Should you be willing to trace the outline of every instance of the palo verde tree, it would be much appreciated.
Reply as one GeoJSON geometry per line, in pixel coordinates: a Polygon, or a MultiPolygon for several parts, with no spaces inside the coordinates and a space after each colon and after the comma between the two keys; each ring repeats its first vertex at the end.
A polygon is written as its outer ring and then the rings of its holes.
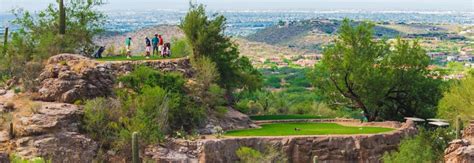
{"type": "Polygon", "coordinates": [[[223,32],[225,28],[225,17],[221,15],[214,15],[210,18],[206,15],[205,10],[203,5],[190,4],[190,8],[184,19],[181,23],[180,27],[184,32],[190,45],[191,45],[193,59],[198,59],[202,57],[208,58],[215,63],[219,74],[219,78],[217,82],[219,85],[227,90],[227,95],[230,95],[235,88],[244,88],[254,90],[261,87],[261,75],[257,70],[253,68],[248,58],[239,55],[238,47],[235,43],[231,41],[229,37],[225,36],[223,32]]]}
{"type": "Polygon", "coordinates": [[[440,81],[429,77],[429,71],[427,67],[430,61],[423,48],[415,41],[412,42],[398,38],[394,43],[390,43],[386,40],[378,40],[373,38],[373,25],[364,21],[357,26],[352,26],[350,21],[346,19],[339,29],[339,34],[334,45],[325,49],[322,62],[316,65],[311,75],[314,80],[314,85],[317,89],[333,107],[344,107],[351,108],[355,110],[361,109],[369,121],[382,120],[399,120],[406,116],[431,117],[436,111],[436,105],[441,95],[439,87],[440,81]]]}
{"type": "Polygon", "coordinates": [[[438,113],[439,116],[450,120],[455,123],[458,117],[465,121],[470,120],[474,118],[474,75],[468,75],[466,78],[459,81],[454,81],[448,90],[444,93],[444,97],[440,101],[438,107],[439,108],[438,113]]]}

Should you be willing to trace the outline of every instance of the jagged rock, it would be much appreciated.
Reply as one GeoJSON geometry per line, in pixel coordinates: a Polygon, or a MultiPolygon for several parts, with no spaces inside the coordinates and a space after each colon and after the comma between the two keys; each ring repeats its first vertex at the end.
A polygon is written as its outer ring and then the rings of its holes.
{"type": "Polygon", "coordinates": [[[157,145],[159,146],[150,146],[146,148],[144,153],[146,157],[151,158],[155,161],[162,163],[177,162],[198,163],[198,156],[202,149],[202,143],[198,141],[192,141],[173,139],[166,141],[167,143],[163,146],[157,145]]]}
{"type": "Polygon", "coordinates": [[[243,114],[231,108],[228,108],[228,109],[224,116],[222,117],[218,117],[215,115],[210,115],[207,117],[207,121],[205,124],[199,131],[202,134],[214,134],[217,132],[215,128],[216,127],[220,127],[224,130],[233,130],[237,129],[254,128],[259,127],[253,123],[248,116],[248,115],[243,114]]]}
{"type": "Polygon", "coordinates": [[[102,96],[109,96],[112,92],[112,87],[114,83],[114,77],[111,71],[100,71],[101,69],[97,68],[99,63],[82,56],[70,54],[62,54],[51,57],[48,61],[44,69],[39,78],[41,85],[39,89],[39,95],[38,99],[45,101],[51,101],[72,103],[78,100],[89,99],[102,96]]]}
{"type": "Polygon", "coordinates": [[[24,137],[20,138],[15,141],[16,149],[13,151],[19,156],[25,158],[42,157],[51,159],[55,162],[68,162],[73,163],[92,162],[97,152],[98,144],[90,139],[82,135],[75,132],[59,132],[54,134],[46,134],[39,136],[24,137]]]}
{"type": "Polygon", "coordinates": [[[445,155],[444,158],[445,162],[450,163],[469,163],[474,162],[474,146],[470,144],[468,140],[462,139],[457,139],[449,143],[448,147],[445,151],[445,155]]]}
{"type": "Polygon", "coordinates": [[[461,139],[457,139],[450,142],[444,153],[445,154],[444,159],[445,162],[450,163],[470,163],[474,162],[474,147],[473,143],[474,139],[474,124],[471,122],[470,126],[466,127],[463,131],[463,138],[461,139]]]}
{"type": "Polygon", "coordinates": [[[38,104],[39,106],[34,112],[33,114],[19,117],[14,119],[14,123],[15,135],[20,136],[26,136],[37,135],[59,131],[64,132],[66,131],[71,132],[76,132],[79,130],[78,126],[80,122],[80,117],[82,113],[82,109],[75,105],[59,103],[53,103],[43,102],[38,104]]]}
{"type": "Polygon", "coordinates": [[[108,96],[112,94],[112,89],[114,85],[115,78],[120,75],[129,73],[138,65],[144,65],[160,71],[176,71],[181,72],[188,77],[192,76],[193,71],[188,58],[178,59],[159,60],[127,61],[99,62],[79,55],[69,54],[60,54],[50,58],[39,78],[41,85],[38,89],[39,95],[38,100],[49,101],[72,103],[78,100],[90,99],[98,97],[108,96]]]}

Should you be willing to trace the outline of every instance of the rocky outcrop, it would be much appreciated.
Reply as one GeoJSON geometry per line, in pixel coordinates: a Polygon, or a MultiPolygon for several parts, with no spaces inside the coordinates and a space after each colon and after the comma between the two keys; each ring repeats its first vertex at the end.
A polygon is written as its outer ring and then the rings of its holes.
{"type": "Polygon", "coordinates": [[[98,148],[98,144],[85,136],[75,132],[60,132],[52,134],[47,134],[36,136],[23,137],[15,140],[16,149],[12,152],[24,158],[31,158],[39,156],[48,159],[50,159],[54,162],[66,162],[75,163],[92,162],[95,157],[98,148]]]}
{"type": "Polygon", "coordinates": [[[80,118],[83,113],[82,108],[75,105],[62,103],[38,102],[31,107],[31,114],[17,114],[13,119],[14,133],[14,137],[10,137],[6,130],[0,130],[0,151],[6,151],[11,154],[15,154],[26,159],[37,157],[42,157],[48,159],[52,159],[53,162],[91,162],[97,152],[98,144],[91,139],[79,133],[79,128],[80,118]]]}
{"type": "Polygon", "coordinates": [[[445,151],[444,161],[448,163],[470,163],[474,162],[474,121],[471,121],[469,126],[464,129],[462,135],[463,135],[462,139],[457,139],[450,142],[446,150],[445,151]]]}
{"type": "Polygon", "coordinates": [[[40,75],[39,80],[41,83],[38,100],[72,103],[78,100],[110,95],[112,92],[112,87],[114,83],[114,77],[111,71],[98,63],[88,59],[88,58],[82,56],[70,54],[62,54],[51,57],[48,61],[46,66],[40,75]]]}
{"type": "Polygon", "coordinates": [[[79,124],[81,120],[82,109],[75,105],[60,103],[56,103],[38,102],[32,108],[33,109],[33,114],[29,115],[18,116],[13,120],[15,135],[20,137],[25,136],[46,134],[47,133],[52,133],[60,131],[63,132],[78,132],[79,128],[79,124]]]}
{"type": "Polygon", "coordinates": [[[112,94],[112,89],[117,76],[128,73],[133,70],[134,66],[141,65],[148,66],[161,71],[176,71],[181,72],[187,76],[192,75],[192,70],[188,59],[153,60],[139,61],[125,61],[99,62],[79,55],[69,54],[60,54],[50,58],[39,78],[40,83],[38,100],[47,101],[63,102],[68,103],[73,103],[78,100],[91,99],[91,98],[108,96],[112,94]]]}
{"type": "Polygon", "coordinates": [[[224,116],[217,117],[219,116],[215,115],[208,115],[206,122],[203,127],[199,129],[199,133],[204,134],[214,134],[218,132],[216,128],[219,128],[225,131],[228,130],[242,129],[249,128],[254,128],[258,127],[258,126],[254,124],[252,120],[248,117],[248,115],[241,113],[231,108],[228,108],[228,109],[224,116]]]}
{"type": "Polygon", "coordinates": [[[176,139],[167,140],[165,145],[155,146],[151,146],[145,149],[145,156],[159,162],[167,163],[172,162],[199,163],[198,156],[202,151],[203,146],[201,141],[192,141],[176,139]]]}

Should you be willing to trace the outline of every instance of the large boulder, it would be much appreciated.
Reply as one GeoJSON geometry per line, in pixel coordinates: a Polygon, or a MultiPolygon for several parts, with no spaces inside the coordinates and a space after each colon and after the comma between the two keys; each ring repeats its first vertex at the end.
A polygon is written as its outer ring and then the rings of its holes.
{"type": "Polygon", "coordinates": [[[39,100],[72,103],[78,100],[89,99],[102,96],[107,96],[111,94],[114,81],[114,76],[111,70],[104,67],[100,63],[85,57],[79,55],[69,54],[60,54],[50,58],[39,78],[41,85],[39,89],[39,100]]]}
{"type": "Polygon", "coordinates": [[[80,119],[82,114],[82,109],[76,105],[61,103],[37,102],[34,107],[32,107],[33,114],[19,116],[15,117],[13,123],[16,136],[27,136],[38,135],[60,131],[63,132],[78,132],[79,128],[80,119]]]}
{"type": "Polygon", "coordinates": [[[260,126],[255,125],[253,121],[249,118],[249,116],[233,109],[229,107],[226,113],[222,116],[215,114],[209,114],[206,120],[206,123],[199,129],[199,133],[204,134],[214,134],[218,132],[218,128],[222,129],[223,130],[234,130],[238,129],[255,128],[260,126]]]}
{"type": "Polygon", "coordinates": [[[27,158],[28,159],[36,157],[42,157],[48,159],[50,159],[54,162],[68,162],[73,163],[92,162],[95,157],[98,148],[98,144],[89,138],[85,136],[75,132],[59,132],[52,134],[46,134],[38,136],[32,136],[19,138],[15,142],[16,149],[12,152],[23,158],[27,158]]]}

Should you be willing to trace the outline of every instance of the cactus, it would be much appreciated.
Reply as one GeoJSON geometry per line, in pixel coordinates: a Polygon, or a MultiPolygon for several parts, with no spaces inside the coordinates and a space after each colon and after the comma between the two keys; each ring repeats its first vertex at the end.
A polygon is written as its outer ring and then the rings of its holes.
{"type": "Polygon", "coordinates": [[[59,34],[64,35],[66,31],[66,16],[64,4],[64,0],[60,0],[58,1],[59,5],[59,34]]]}
{"type": "Polygon", "coordinates": [[[456,132],[456,139],[461,139],[461,134],[462,122],[460,116],[457,116],[456,119],[456,126],[455,130],[456,128],[455,134],[456,132]]]}
{"type": "Polygon", "coordinates": [[[132,162],[135,163],[139,163],[139,151],[138,138],[138,134],[137,132],[133,132],[132,137],[132,162]]]}
{"type": "Polygon", "coordinates": [[[9,28],[7,27],[5,27],[4,40],[4,41],[3,55],[6,55],[7,51],[8,41],[8,32],[9,28]]]}
{"type": "Polygon", "coordinates": [[[13,122],[10,122],[9,129],[9,135],[12,140],[15,136],[13,125],[13,122]]]}

